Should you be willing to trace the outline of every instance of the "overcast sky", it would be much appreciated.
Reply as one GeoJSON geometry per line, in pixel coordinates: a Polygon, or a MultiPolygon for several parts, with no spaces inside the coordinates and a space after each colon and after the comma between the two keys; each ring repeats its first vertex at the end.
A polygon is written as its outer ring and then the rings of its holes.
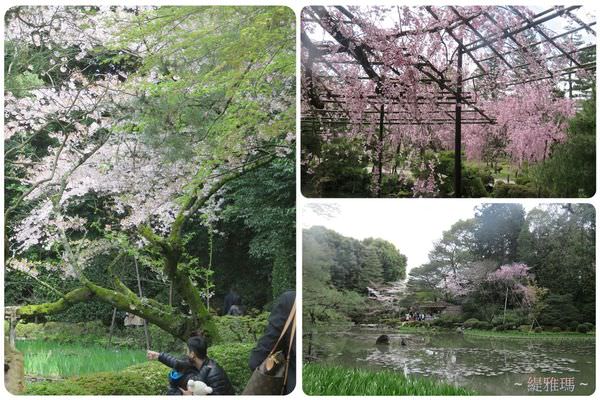
{"type": "MultiPolygon", "coordinates": [[[[481,200],[457,200],[422,199],[414,200],[378,199],[346,199],[342,200],[333,200],[307,201],[302,209],[301,219],[303,228],[319,225],[324,226],[346,236],[361,240],[369,237],[382,238],[394,244],[399,251],[408,257],[408,270],[425,263],[433,242],[441,237],[443,231],[449,229],[451,225],[460,219],[471,218],[474,214],[474,206],[481,204],[481,200]],[[329,216],[319,215],[313,210],[313,204],[337,206],[337,212],[331,212],[329,216]]],[[[526,211],[538,205],[536,200],[524,204],[526,211]]]]}

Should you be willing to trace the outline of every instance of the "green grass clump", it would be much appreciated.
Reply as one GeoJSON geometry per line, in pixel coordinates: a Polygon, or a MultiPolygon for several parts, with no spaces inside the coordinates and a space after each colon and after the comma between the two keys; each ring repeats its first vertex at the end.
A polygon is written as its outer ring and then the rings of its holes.
{"type": "MultiPolygon", "coordinates": [[[[77,377],[72,377],[58,381],[39,382],[28,385],[24,394],[33,395],[165,395],[168,384],[167,375],[170,369],[159,362],[153,361],[130,366],[119,372],[107,372],[93,373],[77,377]]],[[[209,348],[209,356],[214,359],[223,367],[231,381],[237,393],[241,392],[250,377],[251,372],[248,367],[249,354],[254,345],[253,343],[241,343],[237,344],[216,345],[209,348]]]]}
{"type": "Polygon", "coordinates": [[[374,371],[366,369],[334,366],[310,363],[303,366],[303,388],[305,393],[309,395],[385,395],[389,396],[402,395],[473,395],[475,392],[448,384],[438,382],[430,379],[407,377],[402,374],[390,371],[374,371]]]}
{"type": "Polygon", "coordinates": [[[564,332],[550,332],[546,331],[538,332],[508,331],[497,331],[483,330],[469,329],[464,331],[464,335],[471,337],[513,339],[536,339],[556,341],[588,340],[595,341],[595,333],[564,332]]]}
{"type": "Polygon", "coordinates": [[[90,345],[59,343],[40,340],[16,341],[17,349],[24,354],[24,368],[27,375],[50,377],[65,377],[78,376],[96,372],[119,371],[131,365],[145,361],[146,357],[145,351],[130,349],[108,349],[102,346],[90,345]]]}

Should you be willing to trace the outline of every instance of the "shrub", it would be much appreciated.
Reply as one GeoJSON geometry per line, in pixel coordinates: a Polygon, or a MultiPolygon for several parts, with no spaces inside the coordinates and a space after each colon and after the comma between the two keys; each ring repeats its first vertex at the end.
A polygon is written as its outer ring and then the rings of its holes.
{"type": "Polygon", "coordinates": [[[535,328],[534,331],[536,333],[542,333],[542,331],[543,331],[541,327],[539,327],[539,326],[535,328]]]}
{"type": "Polygon", "coordinates": [[[241,393],[249,379],[252,372],[249,368],[248,364],[250,352],[254,347],[256,343],[230,343],[228,344],[216,345],[209,348],[209,356],[217,361],[223,368],[226,372],[234,387],[236,393],[241,393]]]}
{"type": "Polygon", "coordinates": [[[438,318],[432,322],[432,326],[433,325],[446,328],[452,328],[461,323],[462,321],[460,317],[459,316],[451,315],[443,315],[438,318]]]}
{"type": "MultiPolygon", "coordinates": [[[[70,378],[60,381],[50,381],[31,384],[26,389],[24,394],[33,395],[164,395],[168,385],[167,375],[170,369],[159,362],[154,361],[135,365],[118,372],[104,372],[84,375],[80,377],[70,378]]],[[[237,393],[241,392],[249,378],[251,373],[247,365],[250,351],[254,344],[245,343],[240,344],[216,345],[209,348],[209,356],[217,361],[225,370],[237,393]]]]}
{"type": "Polygon", "coordinates": [[[265,331],[268,321],[269,313],[263,312],[255,317],[245,316],[222,316],[214,318],[219,334],[219,340],[216,344],[226,343],[256,342],[265,331]]]}
{"type": "Polygon", "coordinates": [[[544,306],[537,319],[540,324],[544,326],[557,326],[563,329],[567,329],[573,322],[579,322],[578,319],[580,315],[579,311],[574,304],[572,296],[569,294],[564,295],[554,294],[550,294],[544,301],[544,306]]]}
{"type": "Polygon", "coordinates": [[[514,326],[515,327],[510,329],[516,329],[518,326],[526,324],[529,322],[527,316],[521,312],[517,310],[507,310],[505,314],[503,312],[495,315],[492,319],[491,325],[495,326],[502,325],[514,326]]]}
{"type": "Polygon", "coordinates": [[[483,330],[488,330],[492,328],[491,324],[485,321],[481,321],[475,318],[471,318],[466,321],[463,324],[464,327],[467,328],[483,330]]]}
{"type": "Polygon", "coordinates": [[[577,332],[583,333],[587,333],[593,330],[594,329],[594,325],[588,322],[580,324],[577,327],[577,332]]]}
{"type": "Polygon", "coordinates": [[[462,180],[463,192],[463,196],[471,198],[482,197],[487,197],[488,193],[485,188],[484,183],[488,181],[488,174],[483,170],[473,167],[468,167],[465,172],[464,176],[462,180]]]}
{"type": "Polygon", "coordinates": [[[531,326],[528,324],[524,324],[519,326],[519,330],[522,332],[530,332],[531,330],[531,326]]]}
{"type": "Polygon", "coordinates": [[[508,184],[500,181],[495,184],[494,189],[492,193],[492,197],[499,198],[523,198],[540,197],[537,190],[535,188],[528,186],[516,184],[508,184]]]}
{"type": "Polygon", "coordinates": [[[475,318],[469,318],[471,319],[467,319],[463,324],[464,327],[467,328],[476,328],[476,327],[481,321],[475,318]]]}
{"type": "MultiPolygon", "coordinates": [[[[486,197],[488,194],[485,188],[485,184],[491,179],[489,172],[484,169],[473,166],[465,166],[463,163],[461,174],[461,185],[463,197],[486,197]]],[[[436,173],[440,174],[446,177],[443,182],[439,182],[438,187],[440,192],[440,196],[445,197],[455,192],[454,183],[454,151],[443,151],[436,154],[428,153],[426,159],[437,158],[438,164],[436,168],[436,173]]],[[[425,178],[424,172],[416,168],[413,172],[418,177],[425,178]]]]}
{"type": "Polygon", "coordinates": [[[560,327],[552,327],[551,332],[553,332],[557,333],[562,331],[560,327]]]}
{"type": "Polygon", "coordinates": [[[569,330],[574,332],[577,331],[579,324],[577,321],[572,321],[568,323],[567,326],[569,330]]]}

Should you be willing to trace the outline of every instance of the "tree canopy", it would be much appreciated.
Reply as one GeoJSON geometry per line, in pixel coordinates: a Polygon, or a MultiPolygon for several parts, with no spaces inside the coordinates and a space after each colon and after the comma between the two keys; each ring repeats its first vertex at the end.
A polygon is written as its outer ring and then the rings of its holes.
{"type": "Polygon", "coordinates": [[[313,324],[324,321],[351,319],[360,313],[369,288],[405,279],[407,259],[391,242],[377,238],[369,238],[362,241],[344,236],[321,226],[315,226],[303,231],[303,313],[309,317],[308,321],[313,324]]]}
{"type": "Polygon", "coordinates": [[[550,322],[560,295],[573,312],[561,319],[578,323],[595,321],[595,209],[589,204],[552,204],[535,207],[528,212],[519,204],[500,204],[485,204],[476,208],[472,219],[455,223],[434,246],[429,255],[429,262],[411,270],[408,276],[406,304],[426,300],[444,300],[457,304],[462,304],[468,316],[490,322],[500,311],[506,303],[510,309],[525,313],[529,317],[522,320],[530,322],[534,318],[540,323],[552,326],[561,326],[550,322]]]}

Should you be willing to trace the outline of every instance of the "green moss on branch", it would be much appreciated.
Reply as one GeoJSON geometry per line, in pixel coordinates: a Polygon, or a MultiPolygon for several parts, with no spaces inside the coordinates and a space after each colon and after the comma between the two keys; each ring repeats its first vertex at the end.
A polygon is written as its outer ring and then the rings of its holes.
{"type": "Polygon", "coordinates": [[[54,314],[62,311],[68,308],[74,304],[86,301],[93,297],[93,293],[86,287],[82,287],[67,293],[60,299],[56,301],[32,305],[24,305],[17,308],[17,315],[21,318],[27,319],[27,318],[44,315],[54,314]]]}

